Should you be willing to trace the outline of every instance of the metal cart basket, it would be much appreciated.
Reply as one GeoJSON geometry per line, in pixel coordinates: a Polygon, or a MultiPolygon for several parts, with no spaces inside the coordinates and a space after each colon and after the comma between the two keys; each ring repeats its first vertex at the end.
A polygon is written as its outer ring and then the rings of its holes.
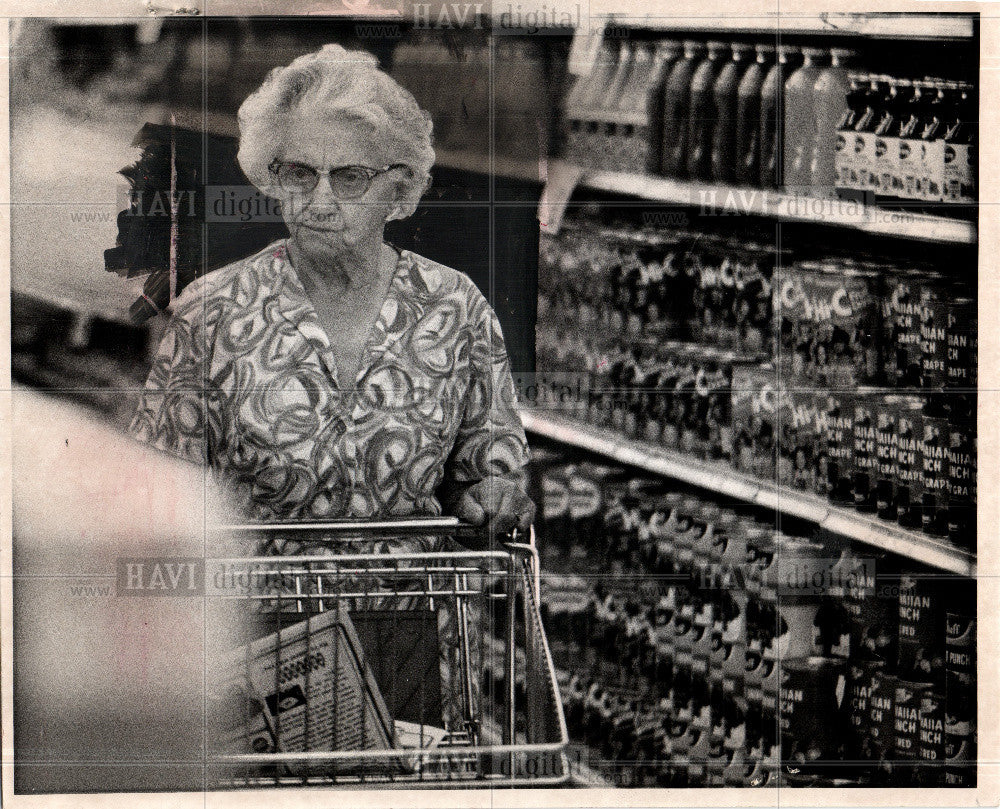
{"type": "Polygon", "coordinates": [[[220,788],[318,784],[453,788],[557,785],[568,781],[567,732],[553,666],[539,612],[539,562],[532,532],[486,550],[471,550],[459,543],[470,530],[451,517],[368,522],[339,521],[221,526],[215,530],[266,544],[277,536],[301,553],[220,560],[244,574],[240,591],[222,590],[216,595],[258,627],[253,640],[234,648],[209,678],[209,781],[220,788]]]}

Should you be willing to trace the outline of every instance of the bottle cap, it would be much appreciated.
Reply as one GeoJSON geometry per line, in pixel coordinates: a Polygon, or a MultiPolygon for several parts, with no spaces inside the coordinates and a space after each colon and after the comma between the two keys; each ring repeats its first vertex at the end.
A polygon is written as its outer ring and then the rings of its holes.
{"type": "Polygon", "coordinates": [[[840,64],[854,59],[858,55],[858,51],[847,48],[831,48],[829,52],[832,59],[837,60],[840,64]]]}
{"type": "Polygon", "coordinates": [[[738,59],[745,58],[750,52],[752,48],[750,44],[739,42],[732,42],[729,47],[732,51],[734,59],[738,59]]]}
{"type": "Polygon", "coordinates": [[[775,50],[775,45],[768,43],[759,43],[755,45],[755,49],[758,55],[770,56],[774,54],[775,50]]]}
{"type": "Polygon", "coordinates": [[[724,52],[729,50],[729,46],[727,43],[719,41],[709,41],[707,45],[709,56],[721,56],[724,52]]]}
{"type": "Polygon", "coordinates": [[[824,48],[808,47],[803,47],[802,52],[805,57],[814,61],[819,61],[825,58],[829,54],[824,48]]]}
{"type": "Polygon", "coordinates": [[[705,51],[705,47],[703,43],[695,40],[684,40],[683,47],[685,56],[689,58],[699,55],[705,51]]]}

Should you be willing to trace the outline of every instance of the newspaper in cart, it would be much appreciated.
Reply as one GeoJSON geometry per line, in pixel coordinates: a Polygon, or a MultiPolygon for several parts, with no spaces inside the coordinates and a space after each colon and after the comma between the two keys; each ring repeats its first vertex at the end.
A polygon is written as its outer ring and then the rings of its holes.
{"type": "MultiPolygon", "coordinates": [[[[394,750],[396,734],[384,701],[362,653],[358,637],[346,610],[329,610],[298,622],[227,654],[218,669],[221,675],[210,690],[210,720],[218,753],[243,753],[394,750]]],[[[339,759],[336,769],[359,769],[360,761],[339,759]]],[[[400,762],[389,760],[383,766],[399,768],[400,762]]]]}

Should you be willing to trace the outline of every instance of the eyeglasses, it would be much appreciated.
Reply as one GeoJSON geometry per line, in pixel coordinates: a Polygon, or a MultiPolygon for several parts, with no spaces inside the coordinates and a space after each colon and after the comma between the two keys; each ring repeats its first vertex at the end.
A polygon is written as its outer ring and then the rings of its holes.
{"type": "Polygon", "coordinates": [[[321,171],[305,164],[275,160],[270,164],[269,169],[276,177],[281,188],[287,191],[299,193],[311,193],[317,186],[321,175],[328,176],[333,197],[342,200],[353,200],[362,197],[369,189],[373,181],[378,176],[398,168],[409,169],[407,165],[398,163],[378,169],[357,165],[350,165],[321,171]]]}

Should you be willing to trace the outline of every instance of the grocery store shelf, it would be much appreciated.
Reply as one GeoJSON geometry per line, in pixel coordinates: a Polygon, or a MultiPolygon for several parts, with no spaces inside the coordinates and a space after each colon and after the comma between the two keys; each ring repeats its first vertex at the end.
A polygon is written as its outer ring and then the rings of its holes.
{"type": "Polygon", "coordinates": [[[475,151],[456,151],[437,149],[436,154],[436,164],[446,168],[482,174],[492,174],[503,177],[537,183],[543,182],[546,174],[544,162],[533,162],[502,155],[494,155],[492,170],[490,164],[490,157],[488,153],[475,151]]]}
{"type": "Polygon", "coordinates": [[[967,221],[918,213],[907,210],[890,210],[846,200],[782,193],[760,189],[681,181],[640,174],[595,170],[584,173],[579,185],[592,189],[655,201],[699,208],[709,211],[770,217],[786,221],[795,221],[850,228],[878,235],[957,244],[975,244],[977,237],[975,225],[967,221]]]}
{"type": "Polygon", "coordinates": [[[969,39],[976,34],[972,15],[957,15],[929,13],[798,13],[791,11],[778,14],[761,14],[701,16],[683,16],[649,15],[644,17],[614,14],[609,15],[611,25],[669,31],[691,31],[778,34],[824,34],[889,39],[922,39],[926,40],[969,39]]]}
{"type": "Polygon", "coordinates": [[[685,482],[703,489],[809,521],[833,533],[900,555],[941,570],[965,576],[976,576],[975,556],[956,548],[947,542],[833,505],[816,496],[778,486],[737,472],[724,463],[702,461],[674,451],[627,438],[611,430],[587,425],[561,415],[521,407],[519,411],[525,430],[536,435],[603,455],[622,463],[685,482]]]}

